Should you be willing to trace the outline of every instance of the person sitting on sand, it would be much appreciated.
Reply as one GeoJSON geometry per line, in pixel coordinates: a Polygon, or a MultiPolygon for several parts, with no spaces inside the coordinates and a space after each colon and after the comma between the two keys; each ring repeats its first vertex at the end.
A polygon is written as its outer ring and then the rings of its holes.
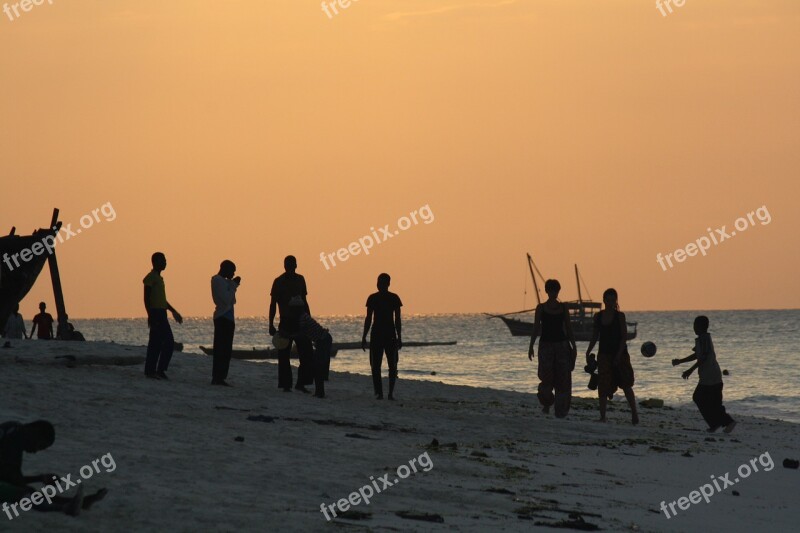
{"type": "Polygon", "coordinates": [[[167,315],[168,310],[172,313],[173,317],[178,324],[182,324],[183,318],[167,301],[164,281],[161,274],[167,267],[167,261],[165,255],[159,251],[151,256],[152,270],[143,280],[144,286],[144,303],[148,319],[149,337],[145,366],[145,376],[149,378],[168,380],[166,373],[174,350],[174,339],[167,315]]]}
{"type": "Polygon", "coordinates": [[[33,322],[32,330],[29,336],[32,340],[38,325],[38,339],[43,340],[50,340],[54,338],[53,327],[54,320],[51,314],[45,312],[46,306],[45,302],[40,302],[39,307],[40,311],[41,312],[34,317],[33,322]]]}
{"type": "Polygon", "coordinates": [[[692,361],[698,361],[681,375],[684,379],[688,379],[694,370],[698,368],[699,380],[693,395],[693,400],[709,427],[707,431],[714,432],[724,426],[724,433],[730,433],[734,428],[736,423],[727,413],[723,404],[723,387],[722,374],[717,361],[712,339],[708,332],[709,324],[709,318],[701,315],[695,318],[693,327],[697,336],[693,350],[693,354],[685,358],[672,360],[673,366],[692,361]]]}
{"type": "Polygon", "coordinates": [[[314,396],[320,398],[325,398],[324,382],[327,378],[333,341],[329,331],[312,318],[308,312],[304,312],[300,317],[299,322],[299,330],[302,334],[313,342],[315,347],[313,360],[314,364],[314,377],[315,389],[314,396]]]}
{"type": "Polygon", "coordinates": [[[609,288],[603,294],[603,300],[605,308],[594,316],[593,335],[586,353],[586,360],[589,365],[591,352],[599,338],[599,347],[597,359],[598,371],[598,389],[600,416],[600,422],[606,422],[606,410],[607,402],[620,387],[623,391],[631,409],[631,420],[634,425],[638,424],[639,420],[635,396],[632,388],[634,384],[634,374],[627,348],[627,325],[624,313],[619,311],[618,294],[615,289],[609,288]]]}
{"type": "Polygon", "coordinates": [[[19,304],[15,304],[13,309],[5,325],[4,332],[4,337],[8,339],[19,339],[28,338],[23,318],[19,311],[19,304]]]}
{"type": "Polygon", "coordinates": [[[528,355],[529,361],[533,359],[535,341],[540,334],[537,375],[540,381],[537,394],[544,413],[548,413],[551,405],[554,405],[555,417],[565,418],[570,410],[572,385],[571,374],[574,369],[577,353],[577,349],[571,326],[568,310],[565,304],[557,300],[561,287],[557,280],[550,279],[545,282],[545,289],[549,300],[538,305],[535,311],[534,329],[530,342],[528,355]]]}
{"type": "Polygon", "coordinates": [[[401,326],[401,312],[402,302],[398,295],[388,291],[391,281],[389,274],[383,273],[378,276],[377,283],[378,292],[371,294],[366,303],[367,311],[362,339],[362,350],[366,351],[368,332],[370,336],[369,345],[370,360],[375,398],[379,400],[383,399],[381,369],[383,356],[385,352],[389,371],[389,389],[388,400],[395,400],[394,393],[398,372],[399,351],[402,347],[401,326]]]}
{"type": "Polygon", "coordinates": [[[31,499],[31,507],[37,511],[50,512],[61,512],[74,516],[79,514],[81,510],[88,509],[107,494],[107,489],[101,489],[89,496],[83,498],[83,487],[79,487],[76,495],[72,497],[51,496],[48,501],[44,501],[40,492],[27,484],[32,483],[47,485],[58,477],[54,474],[44,474],[29,476],[24,476],[21,471],[23,456],[23,452],[33,453],[49,448],[55,441],[55,431],[53,426],[49,421],[41,420],[26,424],[11,421],[0,424],[0,503],[9,520],[19,515],[20,499],[31,499]],[[35,498],[30,498],[35,493],[39,493],[38,504],[35,498]]]}
{"type": "Polygon", "coordinates": [[[68,322],[67,327],[66,336],[67,340],[76,341],[87,341],[83,335],[80,331],[76,330],[72,323],[68,322]]]}
{"type": "Polygon", "coordinates": [[[77,341],[85,341],[85,337],[83,336],[81,332],[77,331],[72,323],[67,321],[69,316],[65,315],[64,318],[66,322],[66,326],[57,333],[56,340],[77,341]]]}

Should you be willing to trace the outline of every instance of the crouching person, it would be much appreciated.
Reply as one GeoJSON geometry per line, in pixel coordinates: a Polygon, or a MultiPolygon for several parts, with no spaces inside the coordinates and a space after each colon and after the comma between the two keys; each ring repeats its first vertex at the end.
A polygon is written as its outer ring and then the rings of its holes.
{"type": "Polygon", "coordinates": [[[316,321],[312,318],[308,312],[304,312],[300,317],[299,322],[299,328],[301,333],[312,341],[314,345],[313,365],[315,389],[314,396],[320,398],[325,398],[324,383],[328,377],[332,345],[332,337],[327,329],[323,327],[316,321]]]}
{"type": "Polygon", "coordinates": [[[83,497],[83,487],[79,486],[75,495],[71,497],[58,496],[54,484],[58,485],[58,477],[54,474],[45,474],[25,476],[21,472],[23,453],[35,453],[50,447],[56,438],[54,428],[49,421],[40,420],[32,423],[7,422],[0,424],[0,507],[10,521],[20,516],[20,511],[34,510],[46,512],[61,512],[75,517],[83,510],[88,509],[96,502],[103,498],[108,491],[104,488],[87,497],[83,497]],[[39,491],[28,484],[40,482],[43,486],[39,491]]]}

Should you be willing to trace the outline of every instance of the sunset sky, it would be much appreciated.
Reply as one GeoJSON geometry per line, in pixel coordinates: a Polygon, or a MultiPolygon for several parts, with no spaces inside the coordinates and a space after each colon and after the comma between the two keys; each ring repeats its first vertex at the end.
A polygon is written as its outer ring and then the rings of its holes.
{"type": "MultiPolygon", "coordinates": [[[[576,298],[572,265],[577,262],[595,300],[607,286],[618,289],[623,310],[798,308],[800,123],[800,3],[795,0],[690,0],[664,17],[650,0],[359,0],[329,19],[318,0],[114,0],[53,0],[11,19],[0,11],[0,233],[25,233],[48,224],[54,206],[75,230],[82,216],[110,201],[117,219],[94,224],[57,248],[70,317],[143,317],[142,284],[153,251],[165,251],[170,265],[164,274],[169,301],[185,316],[209,316],[213,309],[208,282],[223,258],[235,260],[241,278],[237,315],[266,315],[270,288],[286,254],[296,254],[314,315],[360,314],[380,272],[389,272],[408,313],[495,312],[520,310],[527,271],[524,254],[529,251],[544,275],[561,279],[564,299],[576,298]],[[326,271],[319,254],[333,252],[427,204],[434,217],[326,271]],[[655,259],[702,237],[764,206],[771,217],[711,248],[664,271],[655,259]]],[[[40,299],[53,303],[50,279],[46,269],[20,310],[30,320],[40,299]]]]}

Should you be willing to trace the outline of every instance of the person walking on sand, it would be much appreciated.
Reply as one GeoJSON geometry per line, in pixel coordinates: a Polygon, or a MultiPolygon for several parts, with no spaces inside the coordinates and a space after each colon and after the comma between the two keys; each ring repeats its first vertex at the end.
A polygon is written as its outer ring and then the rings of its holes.
{"type": "Polygon", "coordinates": [[[167,301],[164,281],[161,274],[167,267],[167,261],[165,255],[159,251],[151,256],[152,270],[143,280],[144,286],[144,304],[148,318],[149,336],[145,366],[145,376],[152,379],[168,379],[166,374],[174,349],[174,339],[167,315],[168,310],[172,313],[174,320],[181,325],[183,321],[182,316],[167,301]]]}
{"type": "Polygon", "coordinates": [[[40,313],[34,317],[33,322],[32,330],[29,336],[32,339],[38,327],[38,339],[43,340],[50,340],[54,339],[53,328],[54,321],[53,316],[46,312],[46,304],[41,301],[39,305],[40,313]]]}
{"type": "Polygon", "coordinates": [[[291,392],[292,382],[292,370],[290,362],[292,343],[296,345],[299,357],[298,375],[295,389],[307,393],[311,392],[304,386],[312,384],[314,380],[313,361],[313,349],[311,340],[300,332],[299,323],[300,316],[305,312],[310,314],[310,310],[307,300],[307,290],[304,277],[296,272],[297,262],[294,256],[290,255],[284,258],[284,266],[285,272],[274,280],[270,294],[271,298],[269,312],[269,334],[274,336],[278,334],[289,341],[286,346],[278,351],[278,387],[287,392],[291,392]],[[276,308],[280,315],[280,320],[278,330],[274,325],[276,308]]]}
{"type": "Polygon", "coordinates": [[[220,265],[219,273],[211,278],[211,288],[212,298],[215,305],[215,310],[213,314],[214,333],[212,377],[211,385],[230,386],[226,381],[228,375],[232,351],[235,326],[234,306],[236,302],[236,292],[241,282],[241,276],[234,277],[236,266],[231,260],[224,260],[220,265]]]}
{"type": "Polygon", "coordinates": [[[551,278],[545,282],[545,291],[548,296],[547,301],[538,305],[535,311],[534,329],[530,342],[528,356],[530,361],[534,357],[534,343],[540,334],[537,373],[539,381],[537,396],[542,406],[542,411],[547,414],[553,405],[556,418],[566,418],[571,405],[572,373],[575,366],[577,351],[567,306],[558,300],[561,287],[557,280],[551,278]]]}
{"type": "Polygon", "coordinates": [[[693,350],[693,354],[685,358],[672,360],[673,366],[692,361],[698,361],[682,374],[683,379],[688,379],[694,370],[698,368],[699,380],[693,395],[693,400],[708,425],[708,432],[714,432],[724,426],[724,433],[730,433],[737,424],[727,413],[723,403],[723,387],[722,374],[716,356],[713,343],[710,334],[708,333],[709,321],[708,317],[700,315],[695,318],[693,327],[697,336],[693,350]]]}
{"type": "Polygon", "coordinates": [[[402,347],[401,326],[401,312],[402,302],[398,295],[388,291],[392,278],[386,273],[382,273],[378,276],[377,283],[378,292],[371,294],[368,298],[366,303],[367,311],[362,339],[362,350],[366,351],[368,332],[370,336],[369,343],[370,361],[375,399],[383,399],[381,368],[384,353],[385,353],[389,370],[389,387],[388,400],[395,400],[394,391],[398,374],[399,351],[402,347]]]}
{"type": "Polygon", "coordinates": [[[618,292],[614,289],[609,287],[603,294],[604,309],[596,314],[593,321],[593,334],[586,353],[586,360],[589,365],[591,352],[599,339],[599,347],[597,359],[598,371],[598,389],[600,418],[600,422],[606,422],[606,414],[607,402],[620,387],[623,391],[631,410],[631,420],[634,425],[638,424],[639,420],[635,397],[633,390],[634,380],[634,374],[627,348],[627,325],[624,313],[620,312],[618,302],[618,292]]]}
{"type": "Polygon", "coordinates": [[[19,304],[15,304],[9,317],[5,325],[4,332],[4,337],[8,339],[19,339],[28,338],[23,318],[19,311],[19,304]]]}
{"type": "Polygon", "coordinates": [[[12,421],[0,424],[0,504],[8,519],[12,520],[20,516],[20,510],[32,509],[43,512],[60,512],[73,516],[79,515],[80,511],[88,509],[95,503],[104,498],[108,491],[104,488],[89,496],[83,497],[83,487],[79,486],[76,495],[72,497],[56,496],[56,489],[50,484],[59,478],[54,474],[43,474],[28,476],[22,475],[23,452],[34,453],[49,448],[55,441],[55,429],[49,421],[39,420],[28,424],[12,421]],[[52,494],[45,502],[42,494],[48,494],[45,490],[49,486],[52,494]],[[41,483],[45,489],[35,490],[30,484],[41,483]]]}

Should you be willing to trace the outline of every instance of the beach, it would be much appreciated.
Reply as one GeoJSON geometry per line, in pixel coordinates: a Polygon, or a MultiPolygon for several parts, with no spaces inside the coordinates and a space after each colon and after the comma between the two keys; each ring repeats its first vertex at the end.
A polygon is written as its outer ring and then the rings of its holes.
{"type": "Polygon", "coordinates": [[[0,249],[0,532],[502,532],[507,531],[800,532],[800,293],[797,191],[800,108],[800,2],[655,1],[391,0],[256,1],[98,1],[2,0],[0,9],[0,70],[7,80],[0,103],[0,173],[3,177],[0,249]],[[382,388],[370,371],[382,363],[382,388]]]}
{"type": "Polygon", "coordinates": [[[170,382],[144,379],[141,365],[81,365],[81,358],[144,354],[144,348],[98,343],[15,341],[12,348],[0,349],[1,421],[48,419],[56,426],[56,444],[41,453],[25,455],[23,471],[26,475],[51,472],[77,477],[81,467],[106,454],[114,456],[114,471],[101,470],[84,481],[87,493],[106,486],[109,496],[77,517],[27,511],[10,520],[3,514],[0,521],[7,531],[329,531],[341,529],[388,531],[526,531],[555,526],[616,531],[795,530],[799,515],[796,493],[800,471],[782,467],[783,459],[798,457],[798,426],[792,423],[735,415],[739,424],[731,435],[709,434],[696,410],[670,407],[640,410],[641,425],[633,427],[624,400],[615,397],[606,424],[599,423],[595,400],[575,398],[568,419],[560,420],[540,412],[535,394],[400,379],[395,402],[373,400],[369,376],[332,371],[324,400],[300,392],[284,393],[277,388],[277,365],[233,360],[229,380],[233,387],[210,387],[211,358],[176,352],[169,370],[170,382]],[[676,501],[729,472],[733,482],[742,463],[759,468],[734,484],[667,518],[659,505],[676,501]],[[319,506],[333,504],[384,476],[392,485],[351,508],[365,515],[327,520],[319,506]],[[398,467],[427,453],[431,466],[399,479],[398,467]],[[73,368],[54,360],[60,354],[74,355],[73,368]],[[765,466],[767,453],[774,467],[765,466]]]}

